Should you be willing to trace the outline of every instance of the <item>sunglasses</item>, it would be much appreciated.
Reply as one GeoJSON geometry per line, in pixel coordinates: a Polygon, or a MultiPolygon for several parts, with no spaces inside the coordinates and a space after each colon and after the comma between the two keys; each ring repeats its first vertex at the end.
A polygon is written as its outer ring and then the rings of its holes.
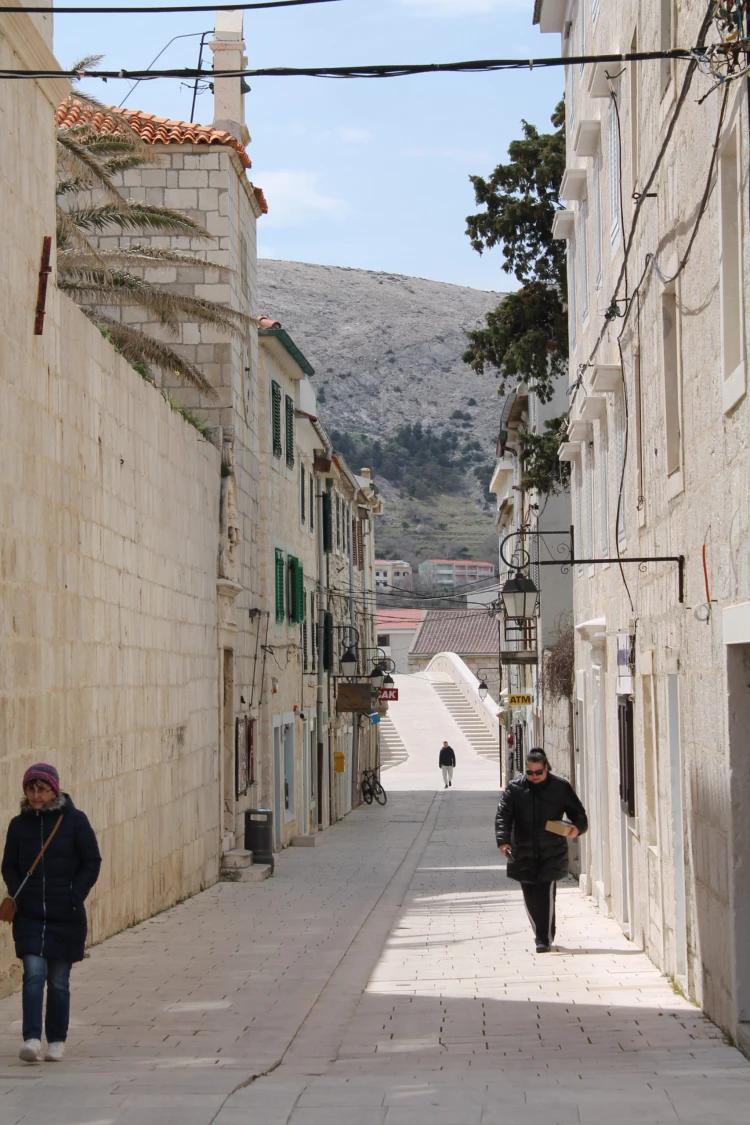
{"type": "Polygon", "coordinates": [[[525,771],[527,776],[532,777],[542,777],[545,771],[545,767],[542,768],[537,770],[530,770],[528,769],[525,771]]]}
{"type": "Polygon", "coordinates": [[[41,794],[46,794],[54,791],[48,786],[42,783],[32,780],[24,787],[26,791],[37,792],[41,794]]]}

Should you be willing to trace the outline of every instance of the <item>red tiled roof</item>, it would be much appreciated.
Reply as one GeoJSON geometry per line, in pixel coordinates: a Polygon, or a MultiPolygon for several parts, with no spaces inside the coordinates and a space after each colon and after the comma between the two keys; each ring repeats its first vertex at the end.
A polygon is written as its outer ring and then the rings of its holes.
{"type": "Polygon", "coordinates": [[[268,214],[268,204],[263,189],[257,186],[254,186],[254,192],[259,206],[261,210],[262,214],[268,214]]]}
{"type": "MultiPolygon", "coordinates": [[[[251,168],[251,162],[245,148],[231,133],[208,126],[168,119],[136,110],[123,109],[116,111],[123,116],[136,134],[147,144],[194,144],[219,145],[232,148],[237,152],[244,167],[251,168]]],[[[73,98],[69,98],[58,107],[56,118],[58,126],[64,128],[87,124],[101,134],[115,134],[122,128],[111,113],[97,112],[73,98]]],[[[267,212],[263,190],[255,189],[261,209],[267,212]]]]}
{"type": "Polygon", "coordinates": [[[453,652],[460,656],[477,655],[497,655],[499,650],[498,623],[483,609],[435,609],[426,611],[425,617],[411,651],[413,655],[433,656],[441,652],[453,652]]]}
{"type": "Polygon", "coordinates": [[[418,626],[425,614],[425,610],[417,609],[388,609],[377,611],[377,629],[379,633],[386,633],[399,630],[414,629],[418,626]]]}

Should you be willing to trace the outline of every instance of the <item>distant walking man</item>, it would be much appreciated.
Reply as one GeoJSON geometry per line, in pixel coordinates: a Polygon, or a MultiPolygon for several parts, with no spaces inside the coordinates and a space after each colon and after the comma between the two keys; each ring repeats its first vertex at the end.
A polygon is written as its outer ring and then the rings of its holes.
{"type": "Polygon", "coordinates": [[[501,795],[495,821],[496,844],[508,860],[507,876],[521,883],[526,907],[535,935],[537,953],[549,952],[555,936],[555,913],[556,881],[565,878],[568,872],[568,841],[586,832],[588,825],[585,809],[569,782],[551,773],[545,751],[535,748],[527,753],[525,777],[513,779],[501,795]],[[546,826],[555,824],[556,830],[546,826]]]}
{"type": "Polygon", "coordinates": [[[452,781],[453,771],[456,764],[455,752],[448,742],[444,741],[439,754],[439,765],[441,769],[445,788],[452,786],[452,781]]]}

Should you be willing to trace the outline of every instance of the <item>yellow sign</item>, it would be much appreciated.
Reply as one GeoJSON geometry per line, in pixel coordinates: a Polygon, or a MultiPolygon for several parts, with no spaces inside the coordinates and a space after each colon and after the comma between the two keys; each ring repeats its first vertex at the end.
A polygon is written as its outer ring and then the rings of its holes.
{"type": "Polygon", "coordinates": [[[509,695],[508,702],[510,706],[527,706],[532,704],[533,698],[531,694],[518,694],[514,695],[509,695]]]}

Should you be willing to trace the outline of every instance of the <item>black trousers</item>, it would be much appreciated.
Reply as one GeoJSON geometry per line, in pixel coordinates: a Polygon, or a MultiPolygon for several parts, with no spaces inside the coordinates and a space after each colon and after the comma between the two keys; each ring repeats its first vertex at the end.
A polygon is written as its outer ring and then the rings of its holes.
{"type": "Polygon", "coordinates": [[[555,936],[555,918],[556,882],[521,883],[521,885],[528,914],[534,930],[536,943],[540,944],[551,945],[555,936]]]}

